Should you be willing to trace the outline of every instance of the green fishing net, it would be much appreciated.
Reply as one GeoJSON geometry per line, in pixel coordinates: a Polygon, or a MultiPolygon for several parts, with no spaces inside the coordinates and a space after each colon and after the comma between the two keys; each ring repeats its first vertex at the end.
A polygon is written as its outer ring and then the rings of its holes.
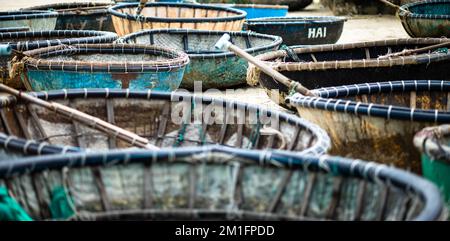
{"type": "Polygon", "coordinates": [[[63,186],[56,186],[52,191],[52,197],[50,205],[50,210],[52,218],[57,219],[66,219],[74,215],[74,208],[73,201],[72,197],[68,195],[68,194],[63,186]]]}
{"type": "Polygon", "coordinates": [[[0,187],[0,221],[32,221],[32,219],[19,204],[13,198],[9,196],[8,191],[5,187],[0,187]]]}

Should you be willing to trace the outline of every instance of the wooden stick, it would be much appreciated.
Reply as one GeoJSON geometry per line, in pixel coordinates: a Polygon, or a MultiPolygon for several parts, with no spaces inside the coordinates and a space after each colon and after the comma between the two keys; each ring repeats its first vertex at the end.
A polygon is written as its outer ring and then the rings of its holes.
{"type": "Polygon", "coordinates": [[[146,4],[148,0],[140,0],[140,2],[137,9],[136,10],[136,15],[140,15],[140,14],[145,7],[146,4]]]}
{"type": "Polygon", "coordinates": [[[411,12],[405,9],[404,9],[397,5],[390,2],[391,1],[385,0],[378,0],[386,4],[387,5],[397,9],[397,10],[402,11],[409,13],[411,13],[411,12]]]}
{"type": "Polygon", "coordinates": [[[238,47],[229,42],[229,34],[224,34],[215,45],[216,48],[220,49],[224,48],[229,50],[233,52],[237,55],[245,59],[259,68],[265,73],[284,85],[289,88],[293,88],[296,91],[304,95],[309,96],[317,96],[308,89],[301,85],[301,84],[290,79],[273,69],[262,61],[259,60],[238,47]]]}
{"type": "Polygon", "coordinates": [[[106,134],[110,136],[116,137],[133,145],[138,147],[153,150],[158,150],[159,148],[149,143],[147,139],[139,136],[132,132],[123,129],[100,119],[96,117],[91,116],[87,114],[77,110],[55,102],[48,102],[20,91],[14,89],[3,84],[0,84],[0,90],[35,104],[54,111],[59,114],[63,115],[69,118],[89,126],[106,134]]]}
{"type": "Polygon", "coordinates": [[[433,45],[421,48],[409,50],[403,50],[403,51],[385,55],[383,56],[378,57],[379,59],[383,59],[392,57],[405,56],[413,54],[431,50],[438,48],[450,46],[450,41],[448,42],[446,42],[433,45]]]}
{"type": "Polygon", "coordinates": [[[79,7],[63,9],[53,9],[53,11],[58,12],[63,12],[74,11],[81,12],[89,10],[106,9],[108,8],[107,4],[106,6],[100,6],[84,7],[79,7]]]}

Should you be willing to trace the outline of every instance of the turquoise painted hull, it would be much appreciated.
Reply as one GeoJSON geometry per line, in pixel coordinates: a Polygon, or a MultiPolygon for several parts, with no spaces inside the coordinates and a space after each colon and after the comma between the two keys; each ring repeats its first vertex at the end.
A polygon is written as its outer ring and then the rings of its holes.
{"type": "Polygon", "coordinates": [[[247,14],[246,19],[260,18],[265,17],[283,17],[287,15],[288,11],[288,9],[272,8],[274,9],[269,8],[245,7],[232,7],[245,11],[247,14]]]}
{"type": "Polygon", "coordinates": [[[178,88],[183,78],[184,68],[181,68],[177,70],[168,72],[140,73],[117,73],[95,72],[81,72],[51,71],[27,70],[26,74],[33,91],[43,91],[59,89],[95,88],[127,89],[128,88],[132,90],[146,90],[151,89],[161,91],[172,91],[178,88]]]}
{"type": "Polygon", "coordinates": [[[54,30],[56,25],[56,22],[57,18],[55,17],[53,18],[48,18],[32,19],[14,20],[10,20],[0,21],[0,28],[21,27],[29,27],[29,31],[37,31],[54,30]]]}
{"type": "Polygon", "coordinates": [[[412,37],[431,37],[436,38],[445,37],[450,38],[450,0],[431,0],[420,2],[407,4],[401,7],[409,10],[412,14],[399,10],[398,15],[406,32],[412,37]]]}
{"type": "MultiPolygon", "coordinates": [[[[190,56],[190,63],[186,68],[186,69],[181,86],[183,88],[192,89],[195,81],[202,81],[202,89],[216,88],[221,89],[241,85],[246,83],[246,79],[248,63],[245,59],[235,56],[230,57],[204,58],[200,57],[190,56]]],[[[260,51],[252,54],[254,56],[277,49],[279,47],[277,46],[271,50],[260,51]]]]}

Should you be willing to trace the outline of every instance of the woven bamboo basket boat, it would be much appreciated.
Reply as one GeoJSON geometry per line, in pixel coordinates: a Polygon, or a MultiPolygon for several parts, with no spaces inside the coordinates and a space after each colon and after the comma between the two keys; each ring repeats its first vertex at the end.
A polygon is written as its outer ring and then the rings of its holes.
{"type": "Polygon", "coordinates": [[[450,37],[450,0],[427,0],[403,5],[398,12],[398,15],[406,32],[412,37],[450,37]]]}
{"type": "Polygon", "coordinates": [[[24,53],[26,56],[11,63],[22,65],[22,80],[28,90],[38,91],[55,89],[94,88],[119,88],[137,90],[153,89],[164,91],[171,91],[177,89],[182,81],[184,70],[189,61],[187,54],[164,47],[145,45],[113,44],[79,44],[75,45],[62,45],[28,51],[24,53]]]}
{"type": "Polygon", "coordinates": [[[438,190],[432,183],[404,171],[380,165],[333,157],[317,157],[271,152],[253,151],[216,146],[204,146],[151,152],[145,151],[114,151],[106,153],[51,155],[0,163],[0,185],[4,197],[20,216],[10,218],[16,220],[157,220],[443,220],[447,214],[438,190]]]}
{"type": "Polygon", "coordinates": [[[29,31],[29,27],[25,26],[23,27],[12,27],[0,28],[0,33],[9,32],[14,32],[29,31]]]}
{"type": "MultiPolygon", "coordinates": [[[[379,57],[392,53],[400,52],[406,49],[415,49],[446,42],[450,40],[446,39],[432,39],[419,38],[415,39],[393,39],[389,40],[342,44],[302,47],[269,52],[256,57],[264,61],[278,71],[309,89],[363,83],[402,80],[426,79],[449,80],[448,67],[450,63],[450,52],[435,50],[428,52],[412,55],[380,59],[379,57]]],[[[247,82],[251,85],[255,85],[259,82],[269,95],[275,90],[280,92],[280,98],[273,96],[274,100],[283,103],[286,96],[290,90],[250,64],[247,74],[247,82]]]]}
{"type": "MultiPolygon", "coordinates": [[[[110,43],[116,40],[117,36],[115,33],[95,31],[84,31],[62,30],[54,30],[50,31],[38,31],[16,32],[0,32],[0,44],[9,44],[13,50],[20,51],[25,51],[62,44],[68,44],[66,45],[75,44],[98,43],[110,43]]],[[[10,62],[15,55],[10,56],[0,56],[0,78],[3,83],[18,89],[24,89],[22,82],[18,76],[10,78],[9,73],[8,62],[10,62]]]]}
{"type": "MultiPolygon", "coordinates": [[[[55,101],[104,120],[149,139],[151,143],[159,147],[193,146],[211,144],[221,144],[227,146],[251,149],[280,149],[315,155],[325,154],[330,145],[329,139],[326,133],[315,125],[296,116],[275,111],[270,111],[256,106],[233,102],[207,97],[195,96],[176,92],[136,91],[113,89],[99,89],[93,90],[80,89],[76,90],[62,90],[34,93],[37,97],[51,101],[55,101]]],[[[2,101],[0,118],[3,122],[0,131],[7,134],[41,142],[45,141],[51,144],[66,146],[75,146],[91,150],[122,148],[129,148],[129,144],[99,132],[90,127],[57,115],[53,111],[31,104],[19,102],[13,97],[5,97],[2,101]]]]}
{"type": "Polygon", "coordinates": [[[341,36],[346,18],[342,17],[322,16],[324,17],[276,17],[258,18],[247,20],[244,24],[244,29],[265,34],[271,34],[282,37],[283,43],[290,46],[293,45],[306,45],[329,44],[333,44],[337,42],[341,36]]]}
{"type": "Polygon", "coordinates": [[[0,12],[0,28],[17,27],[28,27],[30,31],[35,31],[54,30],[58,14],[54,12],[47,11],[27,10],[17,11],[0,12]]]}
{"type": "Polygon", "coordinates": [[[165,46],[188,53],[190,62],[186,69],[181,86],[183,88],[194,89],[194,81],[201,81],[203,88],[224,88],[244,84],[246,83],[246,73],[248,65],[247,61],[235,55],[234,53],[217,50],[213,47],[223,34],[228,33],[232,38],[233,43],[246,50],[246,52],[255,55],[278,49],[282,41],[281,37],[244,32],[211,31],[199,30],[177,29],[160,29],[156,30],[147,30],[127,35],[117,41],[132,44],[153,44],[161,46],[165,46]]]}
{"type": "Polygon", "coordinates": [[[89,30],[108,31],[115,32],[110,14],[108,12],[108,8],[112,5],[109,3],[83,2],[65,2],[63,3],[58,3],[42,5],[29,8],[25,10],[45,10],[56,11],[58,15],[55,28],[57,30],[89,30]]]}
{"type": "Polygon", "coordinates": [[[142,10],[141,15],[135,15],[139,3],[132,3],[128,4],[122,4],[109,8],[116,32],[121,36],[145,29],[172,28],[178,28],[225,31],[241,31],[244,20],[246,16],[245,12],[241,10],[216,6],[195,4],[173,3],[147,3],[142,10]]]}
{"type": "Polygon", "coordinates": [[[423,176],[430,180],[438,186],[447,203],[447,207],[450,207],[450,149],[449,147],[450,125],[442,125],[440,126],[434,126],[425,128],[416,134],[414,138],[414,144],[421,153],[423,173],[423,176]]]}
{"type": "Polygon", "coordinates": [[[25,139],[7,135],[3,133],[0,133],[0,162],[4,161],[8,161],[22,158],[28,156],[33,156],[51,154],[64,154],[69,153],[82,152],[83,150],[79,148],[72,147],[66,146],[53,145],[45,142],[39,142],[32,140],[27,140],[25,139]]]}
{"type": "Polygon", "coordinates": [[[305,97],[299,94],[288,97],[290,104],[296,107],[300,116],[317,124],[329,133],[332,143],[332,154],[380,162],[388,164],[393,164],[399,167],[421,173],[419,154],[412,144],[414,135],[426,126],[431,126],[437,123],[450,123],[450,109],[449,100],[450,81],[416,80],[405,81],[381,82],[331,87],[313,90],[320,97],[305,97]]]}

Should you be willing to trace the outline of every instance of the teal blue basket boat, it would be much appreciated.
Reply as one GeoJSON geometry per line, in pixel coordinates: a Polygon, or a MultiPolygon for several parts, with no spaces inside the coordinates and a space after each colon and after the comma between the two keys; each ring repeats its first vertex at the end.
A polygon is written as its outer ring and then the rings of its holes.
{"type": "Polygon", "coordinates": [[[109,44],[82,44],[78,45],[61,45],[24,52],[25,57],[15,60],[12,64],[23,64],[22,80],[28,90],[39,91],[57,89],[96,88],[103,88],[141,90],[151,89],[163,91],[171,91],[178,88],[182,80],[185,68],[189,61],[187,54],[167,48],[147,45],[109,44]]]}
{"type": "Polygon", "coordinates": [[[55,12],[48,11],[26,10],[21,11],[14,11],[0,12],[0,28],[24,27],[28,27],[30,31],[55,30],[56,22],[58,14],[55,12]]]}
{"type": "Polygon", "coordinates": [[[246,73],[248,64],[246,60],[236,56],[234,53],[215,49],[214,46],[219,39],[226,33],[230,34],[232,42],[245,50],[249,54],[256,55],[275,50],[278,48],[282,41],[280,37],[276,36],[245,32],[214,31],[200,30],[174,29],[160,29],[156,30],[147,30],[127,35],[117,41],[132,44],[153,44],[161,46],[165,46],[186,52],[189,56],[190,60],[190,64],[186,69],[181,87],[193,90],[195,81],[201,81],[203,88],[226,88],[246,83],[246,73]]]}
{"type": "Polygon", "coordinates": [[[403,5],[399,10],[398,15],[402,22],[404,28],[411,37],[450,37],[450,0],[430,0],[426,1],[422,1],[403,5]]]}
{"type": "Polygon", "coordinates": [[[110,43],[117,39],[117,34],[111,32],[78,30],[52,30],[50,31],[31,31],[9,32],[0,32],[0,45],[9,45],[13,52],[12,55],[0,55],[0,80],[7,85],[17,89],[24,89],[24,87],[20,77],[10,73],[9,63],[15,56],[19,52],[28,51],[30,50],[63,44],[72,44],[105,43],[110,43]]]}

